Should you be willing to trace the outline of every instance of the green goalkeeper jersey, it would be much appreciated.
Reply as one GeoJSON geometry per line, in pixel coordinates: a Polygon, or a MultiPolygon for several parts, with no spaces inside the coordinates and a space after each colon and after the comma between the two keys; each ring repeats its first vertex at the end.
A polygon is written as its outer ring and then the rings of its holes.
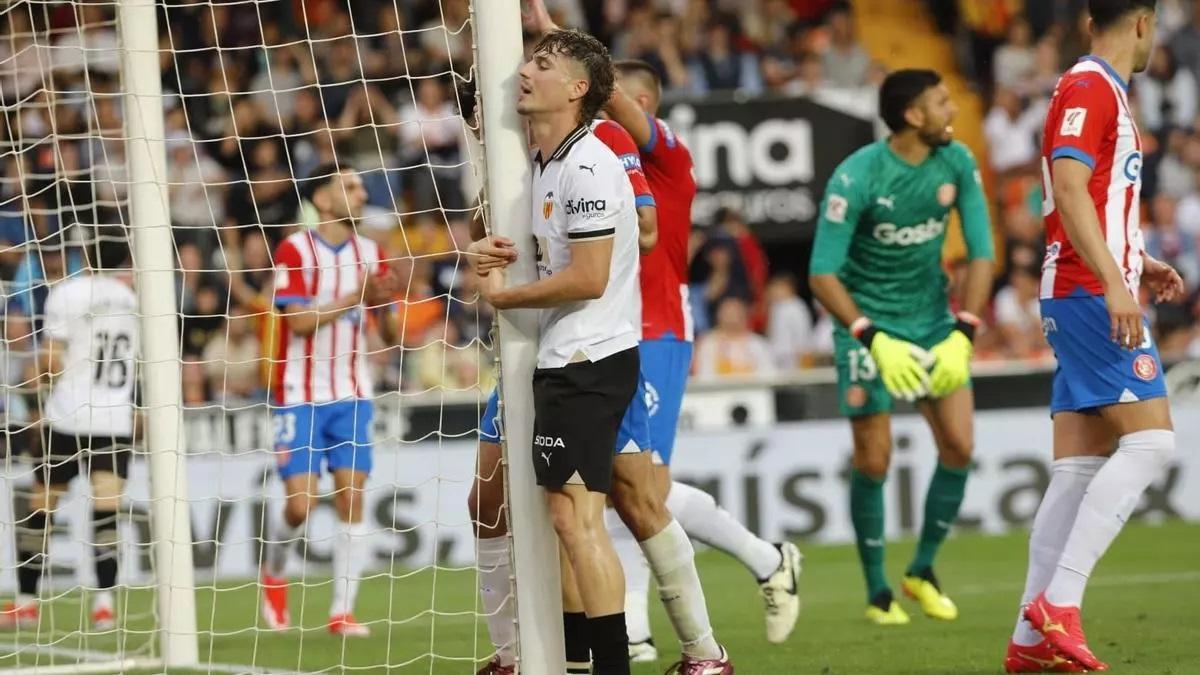
{"type": "Polygon", "coordinates": [[[948,301],[948,280],[942,264],[942,253],[951,209],[958,208],[970,259],[992,259],[994,255],[987,204],[975,159],[969,149],[958,141],[935,149],[919,166],[907,163],[892,151],[885,139],[859,149],[839,165],[828,184],[817,227],[810,274],[836,274],[863,313],[884,331],[910,341],[923,342],[953,322],[948,301]]]}

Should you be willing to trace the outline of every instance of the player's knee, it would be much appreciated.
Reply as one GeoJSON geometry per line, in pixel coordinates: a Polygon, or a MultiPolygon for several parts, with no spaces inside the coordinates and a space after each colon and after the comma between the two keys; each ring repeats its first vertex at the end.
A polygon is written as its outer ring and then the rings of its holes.
{"type": "Polygon", "coordinates": [[[862,474],[877,480],[882,480],[887,476],[890,466],[890,452],[886,453],[866,453],[855,457],[854,466],[857,471],[862,474]]]}
{"type": "Polygon", "coordinates": [[[97,471],[92,474],[91,482],[93,501],[93,508],[98,511],[115,512],[119,510],[123,484],[123,480],[116,473],[105,471],[97,471]]]}
{"type": "Polygon", "coordinates": [[[671,517],[656,488],[647,490],[627,490],[615,491],[612,497],[613,505],[618,514],[637,540],[641,541],[654,535],[669,522],[671,517]]]}
{"type": "Polygon", "coordinates": [[[974,446],[973,440],[969,437],[950,437],[945,439],[944,443],[939,449],[939,461],[945,466],[956,469],[967,468],[970,464],[974,446]]]}
{"type": "Polygon", "coordinates": [[[494,481],[485,481],[477,477],[472,486],[468,499],[468,511],[473,522],[479,530],[491,533],[503,533],[505,526],[502,512],[503,508],[503,488],[494,481]]]}
{"type": "Polygon", "coordinates": [[[1133,433],[1122,437],[1119,442],[1119,452],[1144,453],[1149,454],[1161,469],[1166,467],[1174,457],[1176,442],[1174,431],[1162,429],[1153,429],[1133,433]]]}
{"type": "Polygon", "coordinates": [[[340,519],[344,522],[361,522],[363,518],[363,505],[364,495],[362,491],[352,488],[346,488],[339,491],[335,494],[335,507],[340,519]]]}
{"type": "Polygon", "coordinates": [[[286,521],[289,526],[294,527],[301,525],[306,521],[310,512],[317,504],[317,498],[306,495],[296,495],[288,498],[285,505],[284,516],[286,521]]]}
{"type": "Polygon", "coordinates": [[[93,536],[93,544],[96,548],[96,557],[108,557],[115,556],[119,537],[118,520],[118,514],[115,509],[111,510],[95,506],[92,512],[93,536]]]}

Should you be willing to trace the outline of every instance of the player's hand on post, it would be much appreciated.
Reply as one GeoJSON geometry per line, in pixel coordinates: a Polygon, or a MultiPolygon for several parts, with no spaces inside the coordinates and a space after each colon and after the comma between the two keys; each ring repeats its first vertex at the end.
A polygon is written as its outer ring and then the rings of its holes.
{"type": "Polygon", "coordinates": [[[1124,284],[1118,284],[1105,291],[1105,301],[1111,320],[1111,339],[1123,348],[1131,350],[1136,349],[1142,344],[1144,337],[1144,325],[1141,309],[1136,300],[1124,284]]]}
{"type": "Polygon", "coordinates": [[[935,361],[930,380],[930,392],[934,398],[941,398],[966,385],[970,375],[970,363],[973,353],[973,341],[976,329],[980,322],[978,318],[968,312],[963,312],[958,315],[955,327],[944,340],[933,346],[930,352],[935,361]]]}
{"type": "Polygon", "coordinates": [[[1160,303],[1173,302],[1184,296],[1185,286],[1181,277],[1173,267],[1148,255],[1144,255],[1143,279],[1155,296],[1155,301],[1160,303]]]}
{"type": "Polygon", "coordinates": [[[486,275],[493,270],[503,269],[516,260],[518,255],[514,242],[506,237],[496,236],[490,236],[473,242],[467,249],[468,261],[473,270],[481,276],[486,275]]]}
{"type": "Polygon", "coordinates": [[[926,396],[929,392],[930,384],[927,363],[922,362],[929,360],[929,354],[919,347],[906,341],[895,338],[875,328],[867,318],[863,317],[850,326],[851,331],[868,349],[876,365],[885,387],[892,396],[911,402],[926,396]]]}

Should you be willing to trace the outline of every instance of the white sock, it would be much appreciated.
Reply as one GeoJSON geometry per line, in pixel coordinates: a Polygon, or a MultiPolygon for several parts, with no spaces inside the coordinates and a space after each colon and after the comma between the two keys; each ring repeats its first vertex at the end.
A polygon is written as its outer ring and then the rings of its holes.
{"type": "Polygon", "coordinates": [[[101,608],[106,608],[112,610],[114,607],[114,598],[113,593],[109,590],[103,590],[93,594],[92,609],[94,611],[101,608]]]}
{"type": "Polygon", "coordinates": [[[1174,450],[1175,436],[1172,430],[1145,430],[1120,437],[1117,451],[1097,473],[1087,488],[1055,572],[1046,590],[1046,598],[1051,604],[1063,606],[1081,606],[1087,580],[1097,562],[1117,536],[1147,487],[1161,475],[1174,450]]]}
{"type": "Polygon", "coordinates": [[[352,614],[367,554],[368,545],[367,536],[369,532],[365,522],[347,523],[338,521],[334,541],[333,563],[334,575],[333,598],[329,616],[352,614]]]}
{"type": "Polygon", "coordinates": [[[677,520],[672,520],[662,531],[641,543],[641,547],[658,584],[660,598],[677,634],[684,654],[698,659],[720,659],[723,653],[714,638],[703,593],[694,562],[694,551],[689,539],[677,520]]]}
{"type": "Polygon", "coordinates": [[[286,571],[289,555],[294,546],[297,539],[303,535],[304,525],[290,526],[285,521],[280,523],[270,541],[266,543],[265,562],[266,573],[273,577],[283,577],[286,571]]]}
{"type": "Polygon", "coordinates": [[[648,598],[650,575],[650,568],[638,542],[614,509],[608,507],[605,511],[605,524],[623,569],[625,581],[625,613],[628,639],[630,643],[644,642],[652,637],[648,613],[648,598]]]}
{"type": "Polygon", "coordinates": [[[700,489],[683,483],[672,482],[665,506],[691,537],[734,557],[745,565],[760,582],[766,579],[782,565],[782,555],[774,545],[756,536],[724,509],[719,506],[711,495],[700,489]]]}
{"type": "Polygon", "coordinates": [[[1023,616],[1023,607],[1045,589],[1057,566],[1063,548],[1073,525],[1080,503],[1091,480],[1106,461],[1106,457],[1071,457],[1053,461],[1051,479],[1037,511],[1030,534],[1029,559],[1025,587],[1012,640],[1020,646],[1035,646],[1044,639],[1023,616]]]}
{"type": "Polygon", "coordinates": [[[509,540],[506,535],[493,538],[477,539],[477,562],[479,590],[490,638],[502,665],[507,666],[515,664],[516,619],[513,602],[511,601],[512,587],[509,540]]]}

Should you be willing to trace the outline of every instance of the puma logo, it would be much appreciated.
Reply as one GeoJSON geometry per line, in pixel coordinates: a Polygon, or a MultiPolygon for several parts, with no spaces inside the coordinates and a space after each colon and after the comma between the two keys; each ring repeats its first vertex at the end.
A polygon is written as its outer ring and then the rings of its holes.
{"type": "Polygon", "coordinates": [[[551,462],[551,457],[552,453],[544,452],[540,453],[540,455],[545,461],[548,467],[551,462]]]}
{"type": "Polygon", "coordinates": [[[894,210],[894,196],[890,196],[886,197],[877,197],[877,204],[885,207],[890,210],[894,210]]]}
{"type": "Polygon", "coordinates": [[[586,170],[594,176],[595,175],[594,170],[595,164],[590,166],[582,164],[579,164],[579,170],[586,170]]]}

